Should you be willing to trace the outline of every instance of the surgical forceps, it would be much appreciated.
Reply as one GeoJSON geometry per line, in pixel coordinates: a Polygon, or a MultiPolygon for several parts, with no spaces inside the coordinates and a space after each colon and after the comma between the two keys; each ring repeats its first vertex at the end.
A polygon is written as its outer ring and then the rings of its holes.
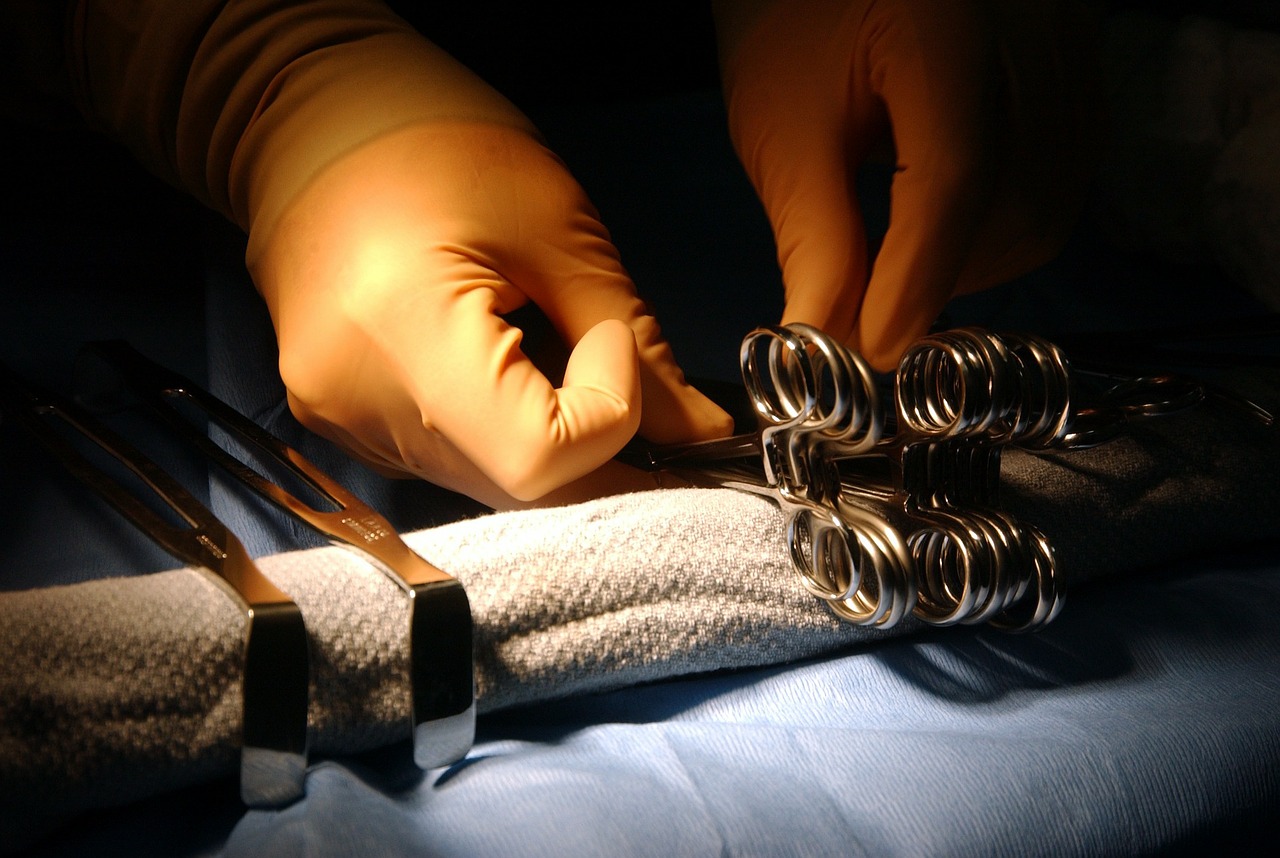
{"type": "Polygon", "coordinates": [[[1141,400],[1132,398],[1133,390],[1127,389],[1126,376],[1151,377],[1148,373],[1157,372],[1156,378],[1166,378],[1170,367],[1194,371],[1204,399],[1212,399],[1267,427],[1275,426],[1275,415],[1261,404],[1230,388],[1201,377],[1217,371],[1249,367],[1280,368],[1280,357],[1275,347],[1280,338],[1280,314],[1272,313],[1198,323],[1194,326],[1172,327],[1126,332],[1122,336],[1114,332],[1070,333],[1058,339],[1074,355],[1077,373],[1099,383],[1118,383],[1121,388],[1113,398],[1125,400],[1128,393],[1131,416],[1135,405],[1141,410],[1141,400]]]}
{"type": "Polygon", "coordinates": [[[845,487],[854,495],[880,497],[896,509],[904,507],[924,526],[909,537],[920,583],[916,615],[930,624],[985,623],[1011,630],[1033,629],[1050,621],[1060,610],[1064,596],[1051,545],[1041,531],[998,508],[1001,449],[1008,444],[1045,448],[1060,443],[1069,435],[1071,422],[1070,374],[1064,355],[1051,343],[1033,336],[996,336],[970,327],[923,337],[907,349],[894,376],[894,405],[890,433],[875,450],[890,462],[891,480],[879,487],[848,469],[845,487]]]}
{"type": "Polygon", "coordinates": [[[307,759],[307,731],[309,668],[308,641],[304,620],[296,604],[259,571],[236,536],[172,476],[82,408],[50,393],[31,391],[0,366],[0,412],[24,426],[71,473],[160,546],[190,566],[205,571],[236,602],[245,618],[240,795],[249,807],[273,807],[287,804],[303,796],[307,759]],[[82,453],[54,424],[53,420],[74,431],[125,466],[179,517],[184,524],[171,523],[82,453]]]}
{"type": "MultiPolygon", "coordinates": [[[[1051,547],[1042,533],[998,509],[1000,450],[1011,445],[1030,450],[1080,450],[1115,439],[1133,421],[1187,411],[1212,397],[1227,401],[1268,426],[1275,419],[1260,405],[1189,375],[1140,370],[1106,362],[1105,355],[1071,363],[1063,350],[1045,338],[1024,334],[999,334],[975,328],[962,328],[925,336],[907,349],[895,374],[896,438],[886,443],[897,464],[897,483],[913,498],[925,501],[927,515],[953,517],[959,512],[988,533],[987,543],[997,556],[1013,554],[1015,566],[1027,564],[1029,574],[1014,582],[1015,589],[991,591],[1017,601],[1028,582],[1036,582],[1035,606],[1020,624],[1033,627],[1057,615],[1063,596],[1054,572],[1051,547]]],[[[922,567],[921,601],[936,619],[938,606],[927,605],[927,597],[940,592],[949,594],[940,607],[963,607],[963,600],[952,597],[957,581],[972,582],[972,574],[955,575],[956,562],[970,569],[974,562],[956,553],[965,542],[930,536],[925,553],[914,552],[922,567]]],[[[997,626],[1010,622],[1007,609],[993,619],[997,626]]],[[[975,619],[990,613],[979,609],[970,615],[975,619]]]]}
{"type": "Polygon", "coordinates": [[[756,329],[745,338],[739,354],[744,383],[759,423],[757,431],[727,439],[630,452],[629,462],[670,472],[697,485],[719,485],[774,496],[788,516],[788,541],[793,562],[806,589],[837,607],[836,613],[852,621],[889,625],[909,610],[928,624],[987,623],[1019,631],[1049,622],[1061,609],[1063,592],[1052,549],[1044,534],[997,507],[1001,449],[1011,444],[1033,449],[1088,447],[1116,435],[1130,419],[1191,408],[1205,397],[1203,385],[1175,376],[1132,377],[1094,371],[1109,383],[1087,397],[1062,350],[1044,338],[963,328],[923,337],[906,351],[893,378],[893,411],[887,414],[880,404],[879,383],[862,359],[811,326],[756,329]],[[895,611],[867,610],[884,602],[887,585],[895,611]],[[759,457],[758,469],[725,460],[759,457]],[[894,548],[868,552],[866,544],[894,548]]]}
{"type": "Polygon", "coordinates": [[[665,471],[696,485],[732,488],[768,497],[780,506],[786,519],[787,539],[792,563],[807,591],[826,601],[839,617],[858,624],[891,627],[911,611],[917,598],[909,548],[898,530],[865,506],[844,503],[837,474],[828,467],[828,450],[836,444],[847,450],[868,450],[877,442],[880,430],[875,381],[864,363],[811,327],[794,325],[756,329],[745,338],[739,351],[743,375],[759,427],[755,433],[709,442],[625,451],[623,459],[646,469],[665,471]]]}
{"type": "Polygon", "coordinates": [[[118,380],[185,439],[249,489],[340,545],[356,550],[403,590],[411,608],[408,628],[414,761],[423,770],[448,765],[464,757],[473,744],[476,718],[473,670],[473,634],[469,600],[461,583],[411,550],[383,517],[292,448],[190,380],[155,363],[120,340],[92,343],[87,350],[116,372],[118,380]],[[317,509],[232,455],[174,406],[178,400],[194,406],[217,425],[248,448],[264,454],[326,500],[334,509],[317,509]]]}

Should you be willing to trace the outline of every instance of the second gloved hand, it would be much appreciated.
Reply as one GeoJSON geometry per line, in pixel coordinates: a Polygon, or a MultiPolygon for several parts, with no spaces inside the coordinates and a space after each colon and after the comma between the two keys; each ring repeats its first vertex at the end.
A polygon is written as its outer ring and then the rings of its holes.
{"type": "Polygon", "coordinates": [[[1096,155],[1098,101],[1090,58],[1090,18],[1075,0],[716,0],[725,94],[734,144],[772,222],[786,291],[785,322],[808,322],[858,348],[877,368],[889,370],[910,341],[925,333],[952,295],[988,287],[1025,273],[1058,253],[1073,223],[1096,155]],[[890,150],[896,158],[888,230],[873,266],[854,181],[859,166],[890,150]]]}

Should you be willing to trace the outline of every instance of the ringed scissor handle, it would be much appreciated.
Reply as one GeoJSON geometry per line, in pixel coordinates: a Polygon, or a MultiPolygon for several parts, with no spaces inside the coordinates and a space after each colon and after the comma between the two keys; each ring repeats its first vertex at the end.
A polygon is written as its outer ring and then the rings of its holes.
{"type": "Polygon", "coordinates": [[[916,578],[908,545],[899,532],[882,517],[856,505],[823,503],[795,499],[782,495],[780,505],[787,514],[787,538],[793,566],[806,590],[826,602],[841,619],[860,625],[893,627],[912,611],[916,602],[916,578]]]}
{"type": "Polygon", "coordinates": [[[884,420],[874,373],[864,360],[816,328],[801,324],[756,328],[744,338],[739,355],[745,388],[759,422],[760,441],[766,469],[766,478],[796,494],[821,500],[837,488],[828,477],[828,463],[839,457],[857,456],[874,448],[883,433],[884,420]]]}

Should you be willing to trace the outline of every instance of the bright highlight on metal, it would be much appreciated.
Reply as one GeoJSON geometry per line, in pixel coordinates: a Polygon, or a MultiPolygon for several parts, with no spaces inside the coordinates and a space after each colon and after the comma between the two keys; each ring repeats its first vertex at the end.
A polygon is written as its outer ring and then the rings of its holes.
{"type": "Polygon", "coordinates": [[[188,379],[154,363],[121,341],[95,342],[90,350],[118,374],[120,382],[188,441],[246,487],[336,543],[359,553],[403,589],[409,608],[408,643],[414,762],[424,770],[449,765],[464,757],[473,744],[476,718],[473,669],[473,634],[469,600],[460,582],[413,552],[384,517],[289,446],[188,379]],[[230,453],[173,406],[183,400],[198,409],[245,448],[264,454],[325,499],[332,509],[317,509],[230,453]]]}
{"type": "Polygon", "coordinates": [[[307,764],[309,669],[308,637],[302,615],[296,604],[260,572],[234,534],[167,472],[80,406],[47,392],[29,390],[0,366],[0,412],[30,430],[40,443],[72,474],[178,560],[209,574],[238,605],[244,618],[243,692],[240,794],[249,807],[280,807],[303,797],[307,764]],[[182,520],[180,524],[168,521],[122,483],[86,457],[58,426],[80,435],[125,466],[182,520]]]}
{"type": "Polygon", "coordinates": [[[628,451],[628,461],[701,485],[729,487],[770,497],[786,513],[789,554],[802,586],[849,623],[889,628],[910,615],[932,625],[988,623],[1012,631],[1032,630],[1052,621],[1063,605],[1062,578],[1047,536],[999,507],[1001,450],[1010,445],[1033,450],[1086,448],[1116,437],[1131,420],[1177,412],[1201,403],[1207,388],[1188,377],[1073,370],[1063,351],[1044,338],[963,328],[926,336],[907,349],[891,382],[892,408],[883,405],[882,382],[860,356],[811,326],[761,327],[746,336],[739,351],[743,380],[759,426],[754,432],[715,441],[628,451]]]}

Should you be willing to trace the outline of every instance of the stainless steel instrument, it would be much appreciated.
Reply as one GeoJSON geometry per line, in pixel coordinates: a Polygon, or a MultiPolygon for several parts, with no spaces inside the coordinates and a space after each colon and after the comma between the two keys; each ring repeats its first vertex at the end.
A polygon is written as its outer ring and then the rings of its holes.
{"type": "Polygon", "coordinates": [[[181,436],[247,488],[340,545],[357,551],[403,589],[411,614],[407,629],[415,764],[425,769],[448,765],[464,757],[474,742],[475,720],[471,608],[462,584],[412,551],[385,518],[288,445],[183,376],[154,363],[122,341],[92,343],[87,352],[114,370],[120,382],[181,436]],[[330,508],[318,509],[233,455],[176,406],[188,403],[243,446],[265,456],[315,492],[330,508]]]}
{"type": "Polygon", "coordinates": [[[745,389],[758,425],[754,432],[708,442],[626,450],[623,460],[697,484],[728,487],[770,496],[786,514],[789,551],[802,584],[848,622],[888,627],[910,614],[929,624],[988,623],[1011,630],[1032,630],[1054,619],[1064,602],[1062,582],[1050,541],[1037,528],[1012,516],[999,505],[1001,451],[1011,445],[1031,450],[1082,449],[1116,437],[1133,420],[1179,412],[1200,404],[1212,390],[1198,379],[1166,373],[1140,374],[1100,364],[1074,369],[1063,350],[1043,337],[961,328],[924,336],[908,348],[892,378],[878,378],[861,357],[813,327],[796,324],[756,329],[745,337],[739,355],[745,389]]]}
{"type": "Polygon", "coordinates": [[[303,795],[307,760],[307,728],[309,673],[308,638],[302,614],[295,603],[260,572],[235,535],[195,497],[152,460],[81,407],[45,391],[32,391],[0,366],[0,414],[26,427],[67,470],[177,559],[207,573],[239,605],[244,617],[243,714],[240,789],[242,800],[251,807],[274,807],[290,803],[303,795]],[[134,474],[181,522],[169,521],[124,484],[88,458],[71,440],[76,435],[104,451],[134,474]]]}

